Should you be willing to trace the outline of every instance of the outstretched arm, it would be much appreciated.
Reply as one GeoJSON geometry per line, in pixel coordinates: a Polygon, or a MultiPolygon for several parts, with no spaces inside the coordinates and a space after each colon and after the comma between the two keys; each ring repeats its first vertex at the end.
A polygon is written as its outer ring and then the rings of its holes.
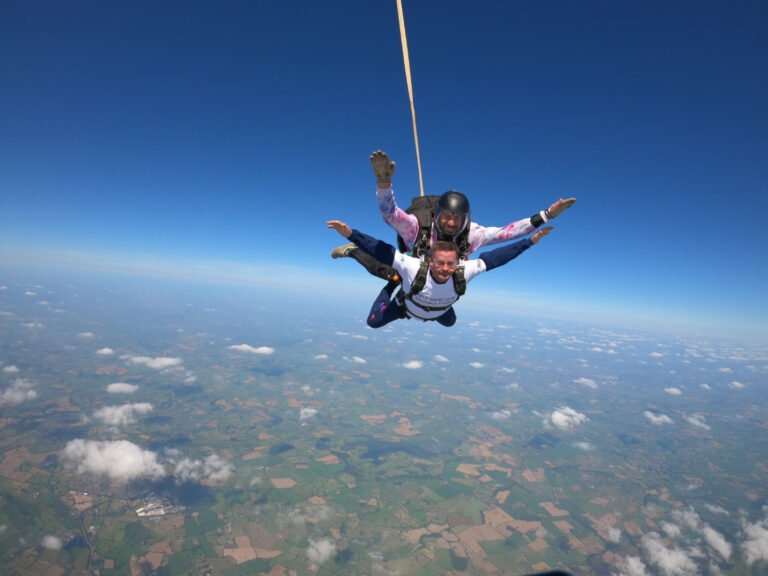
{"type": "Polygon", "coordinates": [[[553,229],[552,225],[547,227],[543,228],[536,232],[531,238],[532,244],[536,244],[543,238],[549,234],[553,229]]]}
{"type": "Polygon", "coordinates": [[[482,246],[504,242],[526,236],[544,224],[561,214],[575,203],[575,198],[562,199],[561,198],[546,209],[527,218],[513,222],[503,227],[486,227],[473,223],[470,229],[470,252],[476,251],[482,246]]]}
{"type": "Polygon", "coordinates": [[[480,255],[479,259],[485,263],[486,271],[502,266],[518,256],[551,232],[552,227],[546,227],[536,232],[531,238],[524,239],[517,242],[500,247],[480,255]]]}
{"type": "Polygon", "coordinates": [[[377,181],[377,188],[389,188],[392,184],[392,177],[394,174],[396,166],[395,162],[390,160],[385,152],[378,150],[373,152],[369,158],[371,166],[377,181]]]}
{"type": "Polygon", "coordinates": [[[377,239],[356,230],[351,229],[346,223],[335,220],[327,221],[327,227],[336,230],[338,233],[347,238],[362,250],[380,262],[389,266],[393,265],[396,251],[395,247],[377,239]]]}
{"type": "Polygon", "coordinates": [[[574,204],[576,200],[573,196],[572,198],[565,199],[561,198],[550,206],[545,212],[547,212],[547,215],[550,220],[557,217],[574,204]]]}
{"type": "Polygon", "coordinates": [[[395,162],[390,160],[387,154],[379,149],[371,154],[370,159],[372,169],[377,182],[376,198],[380,213],[385,222],[396,231],[410,249],[418,236],[418,221],[415,215],[408,214],[397,205],[392,187],[392,179],[396,166],[395,162]]]}
{"type": "Polygon", "coordinates": [[[348,239],[352,233],[352,229],[345,223],[341,221],[335,220],[331,220],[326,222],[327,228],[336,230],[339,234],[348,239]]]}

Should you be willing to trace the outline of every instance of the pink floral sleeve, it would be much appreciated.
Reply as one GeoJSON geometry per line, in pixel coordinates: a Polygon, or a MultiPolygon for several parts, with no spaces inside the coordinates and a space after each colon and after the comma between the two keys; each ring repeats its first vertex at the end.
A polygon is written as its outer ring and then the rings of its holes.
{"type": "MultiPolygon", "coordinates": [[[[397,205],[393,189],[393,187],[383,189],[379,187],[376,192],[377,201],[381,216],[388,225],[393,228],[404,241],[410,250],[418,235],[418,219],[413,214],[408,214],[397,205]]],[[[486,245],[500,243],[520,238],[528,235],[535,230],[530,218],[525,218],[500,227],[486,227],[472,222],[470,227],[469,240],[469,254],[486,245]]],[[[433,228],[432,241],[436,241],[436,232],[433,228]]]]}
{"type": "Polygon", "coordinates": [[[418,235],[418,221],[416,216],[407,213],[397,206],[393,189],[390,187],[385,189],[377,188],[376,196],[381,216],[388,225],[394,229],[405,242],[410,250],[418,235]]]}
{"type": "Polygon", "coordinates": [[[474,252],[482,246],[504,242],[526,236],[535,230],[530,218],[526,218],[510,223],[503,227],[487,227],[471,222],[469,238],[469,253],[474,252]]]}

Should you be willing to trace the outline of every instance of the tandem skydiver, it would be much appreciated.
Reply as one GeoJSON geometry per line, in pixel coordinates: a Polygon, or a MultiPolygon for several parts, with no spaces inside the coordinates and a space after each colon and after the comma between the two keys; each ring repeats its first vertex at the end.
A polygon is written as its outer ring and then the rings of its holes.
{"type": "Polygon", "coordinates": [[[393,246],[351,228],[343,222],[336,220],[327,221],[327,226],[353,242],[356,247],[380,262],[393,268],[402,277],[402,288],[393,300],[389,286],[384,287],[373,304],[366,323],[373,328],[379,328],[395,320],[408,317],[427,321],[434,320],[444,326],[451,326],[457,321],[452,306],[464,293],[467,283],[479,274],[504,265],[521,254],[550,232],[553,227],[544,227],[530,237],[481,254],[477,259],[460,261],[458,249],[454,243],[443,241],[434,241],[425,256],[426,260],[402,253],[393,246]]]}
{"type": "MultiPolygon", "coordinates": [[[[451,242],[457,246],[460,260],[464,260],[473,252],[484,245],[504,242],[526,236],[573,205],[575,198],[559,199],[548,208],[530,217],[513,222],[503,227],[486,227],[471,221],[469,200],[460,192],[452,190],[438,196],[428,196],[416,197],[406,212],[397,205],[392,186],[392,179],[396,167],[395,162],[390,160],[385,152],[378,150],[369,157],[377,185],[376,197],[381,216],[398,234],[398,245],[402,253],[409,252],[421,258],[432,243],[439,240],[451,242]]],[[[364,266],[371,274],[391,281],[396,274],[393,270],[372,258],[352,243],[333,248],[332,258],[351,257],[364,266]]]]}

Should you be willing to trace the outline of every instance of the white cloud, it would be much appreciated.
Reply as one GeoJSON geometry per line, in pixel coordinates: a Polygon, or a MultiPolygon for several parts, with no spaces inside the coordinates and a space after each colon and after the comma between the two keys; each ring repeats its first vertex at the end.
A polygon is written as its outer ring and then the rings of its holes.
{"type": "Polygon", "coordinates": [[[174,476],[178,482],[184,482],[199,481],[202,477],[202,472],[203,468],[202,461],[198,460],[193,460],[186,457],[176,463],[174,471],[174,476]]]}
{"type": "Polygon", "coordinates": [[[705,504],[704,506],[711,512],[717,514],[728,516],[731,514],[725,508],[718,506],[710,504],[705,504]]]}
{"type": "Polygon", "coordinates": [[[9,374],[19,373],[19,368],[14,365],[10,365],[3,368],[3,372],[9,374]]]}
{"type": "Polygon", "coordinates": [[[107,386],[107,392],[113,394],[127,394],[134,393],[139,387],[136,385],[125,383],[112,383],[107,386]]]}
{"type": "Polygon", "coordinates": [[[607,534],[607,539],[611,542],[616,543],[620,542],[621,538],[621,530],[617,528],[610,526],[605,526],[606,536],[607,534]]]}
{"type": "Polygon", "coordinates": [[[512,414],[511,410],[504,409],[500,411],[496,411],[491,414],[491,418],[493,419],[500,420],[505,420],[510,418],[512,414]]]}
{"type": "Polygon", "coordinates": [[[657,414],[650,411],[646,411],[642,414],[655,425],[671,424],[673,421],[669,416],[662,414],[657,414]]]}
{"type": "Polygon", "coordinates": [[[91,339],[95,338],[95,334],[91,332],[82,332],[77,335],[78,338],[83,339],[91,339]]]}
{"type": "Polygon", "coordinates": [[[445,363],[449,362],[449,359],[444,356],[438,354],[433,357],[434,361],[439,362],[445,363]]]}
{"type": "Polygon", "coordinates": [[[328,355],[326,354],[321,354],[314,356],[314,359],[317,360],[326,360],[328,359],[328,355]]]}
{"type": "Polygon", "coordinates": [[[731,368],[727,367],[722,367],[718,369],[719,372],[726,373],[732,373],[733,371],[731,368]]]}
{"type": "Polygon", "coordinates": [[[621,571],[617,576],[650,576],[646,569],[645,565],[639,557],[630,556],[624,559],[618,566],[621,571]]]}
{"type": "Polygon", "coordinates": [[[174,448],[170,448],[166,447],[163,451],[165,456],[169,459],[172,463],[176,461],[182,454],[181,450],[174,448]]]}
{"type": "Polygon", "coordinates": [[[738,381],[733,381],[729,383],[729,387],[733,389],[742,389],[746,387],[747,386],[743,383],[738,381]]]}
{"type": "Polygon", "coordinates": [[[0,406],[16,406],[28,400],[36,399],[37,393],[33,388],[33,384],[26,380],[17,378],[11,385],[0,393],[0,406]]]}
{"type": "Polygon", "coordinates": [[[149,367],[154,369],[161,370],[173,367],[180,366],[182,363],[182,359],[177,357],[156,357],[154,358],[143,356],[130,357],[131,362],[149,367]]]}
{"type": "Polygon", "coordinates": [[[422,368],[423,364],[423,362],[417,360],[413,360],[405,363],[404,362],[402,366],[407,369],[410,369],[414,370],[422,368]]]}
{"type": "Polygon", "coordinates": [[[334,542],[329,539],[322,539],[315,541],[309,538],[309,546],[307,552],[307,556],[312,564],[319,565],[324,563],[333,557],[336,553],[336,546],[334,542]]]}
{"type": "Polygon", "coordinates": [[[700,384],[700,388],[704,389],[705,390],[711,390],[711,386],[705,383],[701,383],[703,384],[700,384]]]}
{"type": "Polygon", "coordinates": [[[264,346],[256,347],[251,346],[247,344],[240,344],[236,345],[229,346],[229,349],[255,354],[264,355],[270,355],[275,352],[274,348],[264,346]]]}
{"type": "Polygon", "coordinates": [[[598,387],[597,383],[593,380],[585,377],[581,377],[573,380],[574,383],[581,384],[592,389],[596,389],[598,387]]]}
{"type": "Polygon", "coordinates": [[[696,576],[701,573],[693,559],[702,555],[701,551],[696,548],[686,549],[673,545],[667,547],[661,539],[660,534],[651,532],[643,536],[642,541],[642,546],[649,558],[651,563],[657,566],[664,576],[696,576]]]}
{"type": "Polygon", "coordinates": [[[63,543],[60,537],[51,535],[47,535],[42,538],[41,543],[42,547],[48,550],[59,550],[63,547],[63,543]]]}
{"type": "Polygon", "coordinates": [[[666,354],[659,352],[653,352],[648,355],[654,358],[658,358],[666,356],[664,355],[666,354]]]}
{"type": "Polygon", "coordinates": [[[141,478],[158,479],[166,475],[164,469],[157,460],[157,455],[151,451],[144,450],[135,444],[126,440],[112,441],[99,441],[76,439],[67,443],[62,453],[62,459],[68,465],[74,467],[77,472],[83,474],[87,473],[107,477],[114,481],[122,483],[141,478]]]}
{"type": "Polygon", "coordinates": [[[741,547],[746,557],[747,564],[751,565],[756,562],[768,562],[768,518],[754,523],[743,522],[743,529],[746,540],[742,542],[741,547]]]}
{"type": "MultiPolygon", "coordinates": [[[[701,535],[703,539],[693,536],[694,545],[687,548],[677,545],[662,542],[660,536],[653,532],[643,538],[643,545],[654,564],[658,565],[663,574],[681,575],[700,574],[702,570],[692,567],[698,559],[709,558],[710,566],[716,568],[717,557],[728,562],[732,554],[733,548],[723,535],[703,521],[701,517],[693,507],[681,510],[674,510],[670,513],[677,524],[665,521],[659,523],[668,538],[681,541],[686,537],[685,530],[701,535]],[[713,553],[706,555],[702,549],[704,542],[713,553]]],[[[691,540],[691,534],[687,533],[688,539],[691,540]]]]}
{"type": "Polygon", "coordinates": [[[470,367],[478,369],[484,367],[484,364],[479,362],[470,362],[469,365],[470,367]]]}
{"type": "Polygon", "coordinates": [[[705,524],[702,528],[702,533],[707,544],[721,556],[726,562],[730,558],[732,551],[732,545],[726,540],[724,536],[708,525],[705,524]]]}
{"type": "Polygon", "coordinates": [[[360,364],[366,364],[367,362],[368,361],[363,358],[358,356],[353,356],[351,360],[355,363],[360,364]]]}
{"type": "Polygon", "coordinates": [[[678,388],[674,387],[670,387],[663,389],[666,393],[674,396],[678,396],[682,395],[682,391],[678,388]]]}
{"type": "Polygon", "coordinates": [[[572,445],[580,450],[587,451],[591,451],[595,450],[595,446],[592,444],[588,442],[584,441],[579,441],[581,442],[576,442],[572,445]]]}
{"type": "Polygon", "coordinates": [[[552,412],[545,420],[545,425],[550,425],[565,431],[572,431],[579,425],[587,421],[588,419],[586,415],[575,410],[567,406],[561,406],[552,412]]]}
{"type": "Polygon", "coordinates": [[[126,404],[119,406],[108,406],[101,408],[94,412],[94,418],[102,421],[105,425],[117,427],[130,425],[136,423],[136,416],[140,414],[145,414],[151,411],[154,407],[150,404],[145,402],[141,403],[126,404]]]}
{"type": "Polygon", "coordinates": [[[693,414],[695,415],[686,416],[685,419],[687,422],[696,427],[701,428],[705,430],[709,430],[712,428],[707,424],[706,424],[704,416],[697,414],[693,414]]]}
{"type": "Polygon", "coordinates": [[[194,460],[186,457],[177,462],[174,471],[174,476],[178,482],[196,482],[205,479],[216,482],[222,482],[228,480],[234,469],[233,465],[216,454],[212,454],[203,461],[198,459],[194,460]]]}
{"type": "Polygon", "coordinates": [[[675,524],[670,522],[665,521],[661,522],[661,526],[666,535],[672,538],[679,538],[682,533],[680,527],[675,524]]]}
{"type": "Polygon", "coordinates": [[[311,418],[319,412],[313,408],[301,408],[299,415],[300,422],[311,418]]]}
{"type": "Polygon", "coordinates": [[[216,454],[212,454],[205,459],[203,473],[210,481],[219,482],[224,482],[230,477],[234,470],[233,465],[216,454]]]}
{"type": "Polygon", "coordinates": [[[108,347],[104,347],[97,350],[96,353],[97,355],[106,356],[112,355],[114,354],[114,350],[108,347]]]}

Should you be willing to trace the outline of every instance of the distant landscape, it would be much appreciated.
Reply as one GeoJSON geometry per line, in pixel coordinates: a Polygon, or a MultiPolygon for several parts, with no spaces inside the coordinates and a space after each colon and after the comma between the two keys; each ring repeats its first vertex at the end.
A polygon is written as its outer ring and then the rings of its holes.
{"type": "Polygon", "coordinates": [[[412,576],[518,574],[561,568],[579,574],[642,576],[768,574],[768,345],[509,316],[488,318],[457,307],[459,323],[452,329],[403,320],[377,332],[366,328],[359,304],[314,305],[304,295],[270,294],[250,289],[109,277],[49,277],[11,273],[0,275],[0,561],[3,574],[45,575],[84,574],[267,574],[274,576],[357,574],[412,576]]]}

